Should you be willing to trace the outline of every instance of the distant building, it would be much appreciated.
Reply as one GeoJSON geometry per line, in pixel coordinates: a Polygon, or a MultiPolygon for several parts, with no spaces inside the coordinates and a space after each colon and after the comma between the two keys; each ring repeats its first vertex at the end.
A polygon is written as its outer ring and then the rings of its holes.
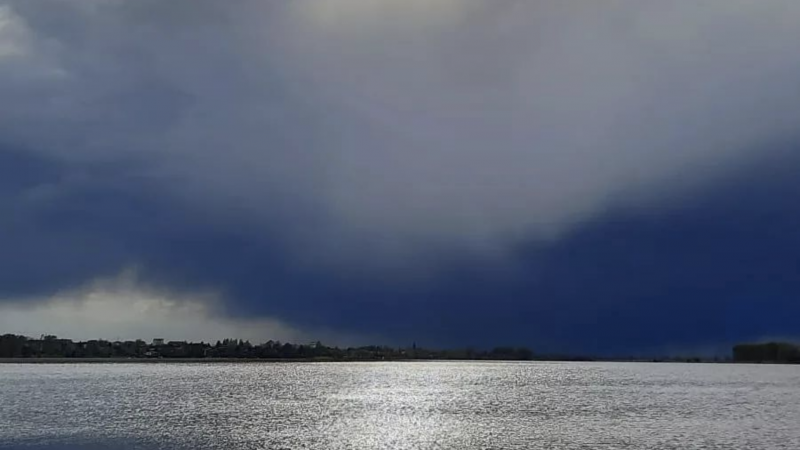
{"type": "Polygon", "coordinates": [[[160,346],[164,345],[164,339],[162,338],[154,338],[152,342],[152,345],[155,346],[160,346]]]}

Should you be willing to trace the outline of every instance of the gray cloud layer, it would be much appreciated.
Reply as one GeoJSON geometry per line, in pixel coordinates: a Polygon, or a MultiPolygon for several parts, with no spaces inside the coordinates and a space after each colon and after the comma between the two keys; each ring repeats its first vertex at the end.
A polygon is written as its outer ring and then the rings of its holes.
{"type": "MultiPolygon", "coordinates": [[[[752,150],[765,142],[792,136],[800,117],[800,52],[800,3],[789,1],[579,2],[368,0],[265,2],[78,0],[73,1],[11,0],[0,5],[0,138],[5,144],[75,167],[115,166],[127,187],[160,191],[176,205],[204,212],[201,221],[257,239],[263,233],[278,234],[299,262],[369,262],[370,266],[432,259],[444,249],[495,255],[523,239],[553,237],[608,207],[672,194],[686,185],[717,176],[755,156],[752,150]]],[[[58,202],[59,195],[104,175],[88,168],[58,182],[30,187],[13,200],[19,214],[33,202],[58,202]]]]}

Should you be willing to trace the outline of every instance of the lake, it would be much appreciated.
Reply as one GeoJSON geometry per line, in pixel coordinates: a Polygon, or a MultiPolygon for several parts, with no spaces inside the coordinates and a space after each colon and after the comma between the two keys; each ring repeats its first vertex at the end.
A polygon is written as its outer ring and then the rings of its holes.
{"type": "Polygon", "coordinates": [[[800,366],[699,364],[592,363],[406,362],[402,363],[225,363],[203,364],[0,364],[0,448],[5,449],[280,449],[548,449],[702,449],[749,450],[800,449],[800,366]]]}

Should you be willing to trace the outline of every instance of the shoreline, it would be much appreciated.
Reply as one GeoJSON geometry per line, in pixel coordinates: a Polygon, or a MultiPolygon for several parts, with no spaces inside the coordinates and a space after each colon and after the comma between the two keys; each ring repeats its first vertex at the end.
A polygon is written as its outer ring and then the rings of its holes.
{"type": "Polygon", "coordinates": [[[787,365],[779,363],[748,363],[727,361],[634,360],[613,360],[571,360],[567,359],[515,360],[500,360],[417,359],[360,360],[340,360],[321,358],[285,358],[265,359],[243,358],[75,358],[53,357],[41,357],[39,358],[0,358],[0,364],[132,364],[210,364],[233,363],[259,364],[282,363],[359,363],[392,362],[471,362],[528,363],[567,363],[571,362],[618,363],[647,363],[660,364],[667,363],[690,364],[724,364],[787,365]]]}
{"type": "Polygon", "coordinates": [[[53,357],[42,357],[40,358],[0,358],[0,364],[82,364],[86,363],[99,364],[142,364],[207,363],[277,363],[300,362],[306,363],[315,362],[357,362],[355,361],[338,361],[326,359],[282,359],[278,358],[272,359],[236,358],[112,358],[75,358],[53,357]]]}

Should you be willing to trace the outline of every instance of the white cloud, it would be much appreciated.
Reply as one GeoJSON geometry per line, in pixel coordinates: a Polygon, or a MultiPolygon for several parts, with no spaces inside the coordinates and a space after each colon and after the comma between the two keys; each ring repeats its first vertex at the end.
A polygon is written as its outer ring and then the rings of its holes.
{"type": "Polygon", "coordinates": [[[117,277],[95,280],[82,288],[60,293],[37,302],[0,302],[0,328],[1,332],[35,336],[51,334],[76,340],[98,339],[123,340],[162,338],[169,340],[184,340],[214,342],[226,338],[246,339],[254,342],[265,342],[271,339],[287,342],[304,343],[314,339],[347,346],[353,339],[330,332],[310,332],[289,326],[277,320],[263,317],[232,317],[223,310],[220,294],[212,292],[176,293],[143,284],[134,270],[127,270],[117,277]]]}
{"type": "Polygon", "coordinates": [[[29,39],[27,28],[18,15],[7,5],[0,5],[0,62],[7,58],[24,55],[27,51],[28,37],[29,39]]]}
{"type": "Polygon", "coordinates": [[[673,192],[692,182],[718,176],[763,151],[764,145],[793,136],[800,120],[799,72],[800,3],[793,1],[714,0],[703,2],[481,2],[401,0],[341,0],[335,7],[315,1],[267,2],[74,1],[56,4],[12,0],[1,17],[22,17],[34,36],[37,65],[18,65],[13,80],[0,79],[0,132],[6,140],[70,161],[145,159],[150,180],[183,202],[208,210],[209,217],[279,233],[303,261],[415,261],[433,258],[446,249],[501,253],[521,239],[553,237],[610,206],[673,192]],[[59,77],[23,76],[44,66],[59,77]]]}

